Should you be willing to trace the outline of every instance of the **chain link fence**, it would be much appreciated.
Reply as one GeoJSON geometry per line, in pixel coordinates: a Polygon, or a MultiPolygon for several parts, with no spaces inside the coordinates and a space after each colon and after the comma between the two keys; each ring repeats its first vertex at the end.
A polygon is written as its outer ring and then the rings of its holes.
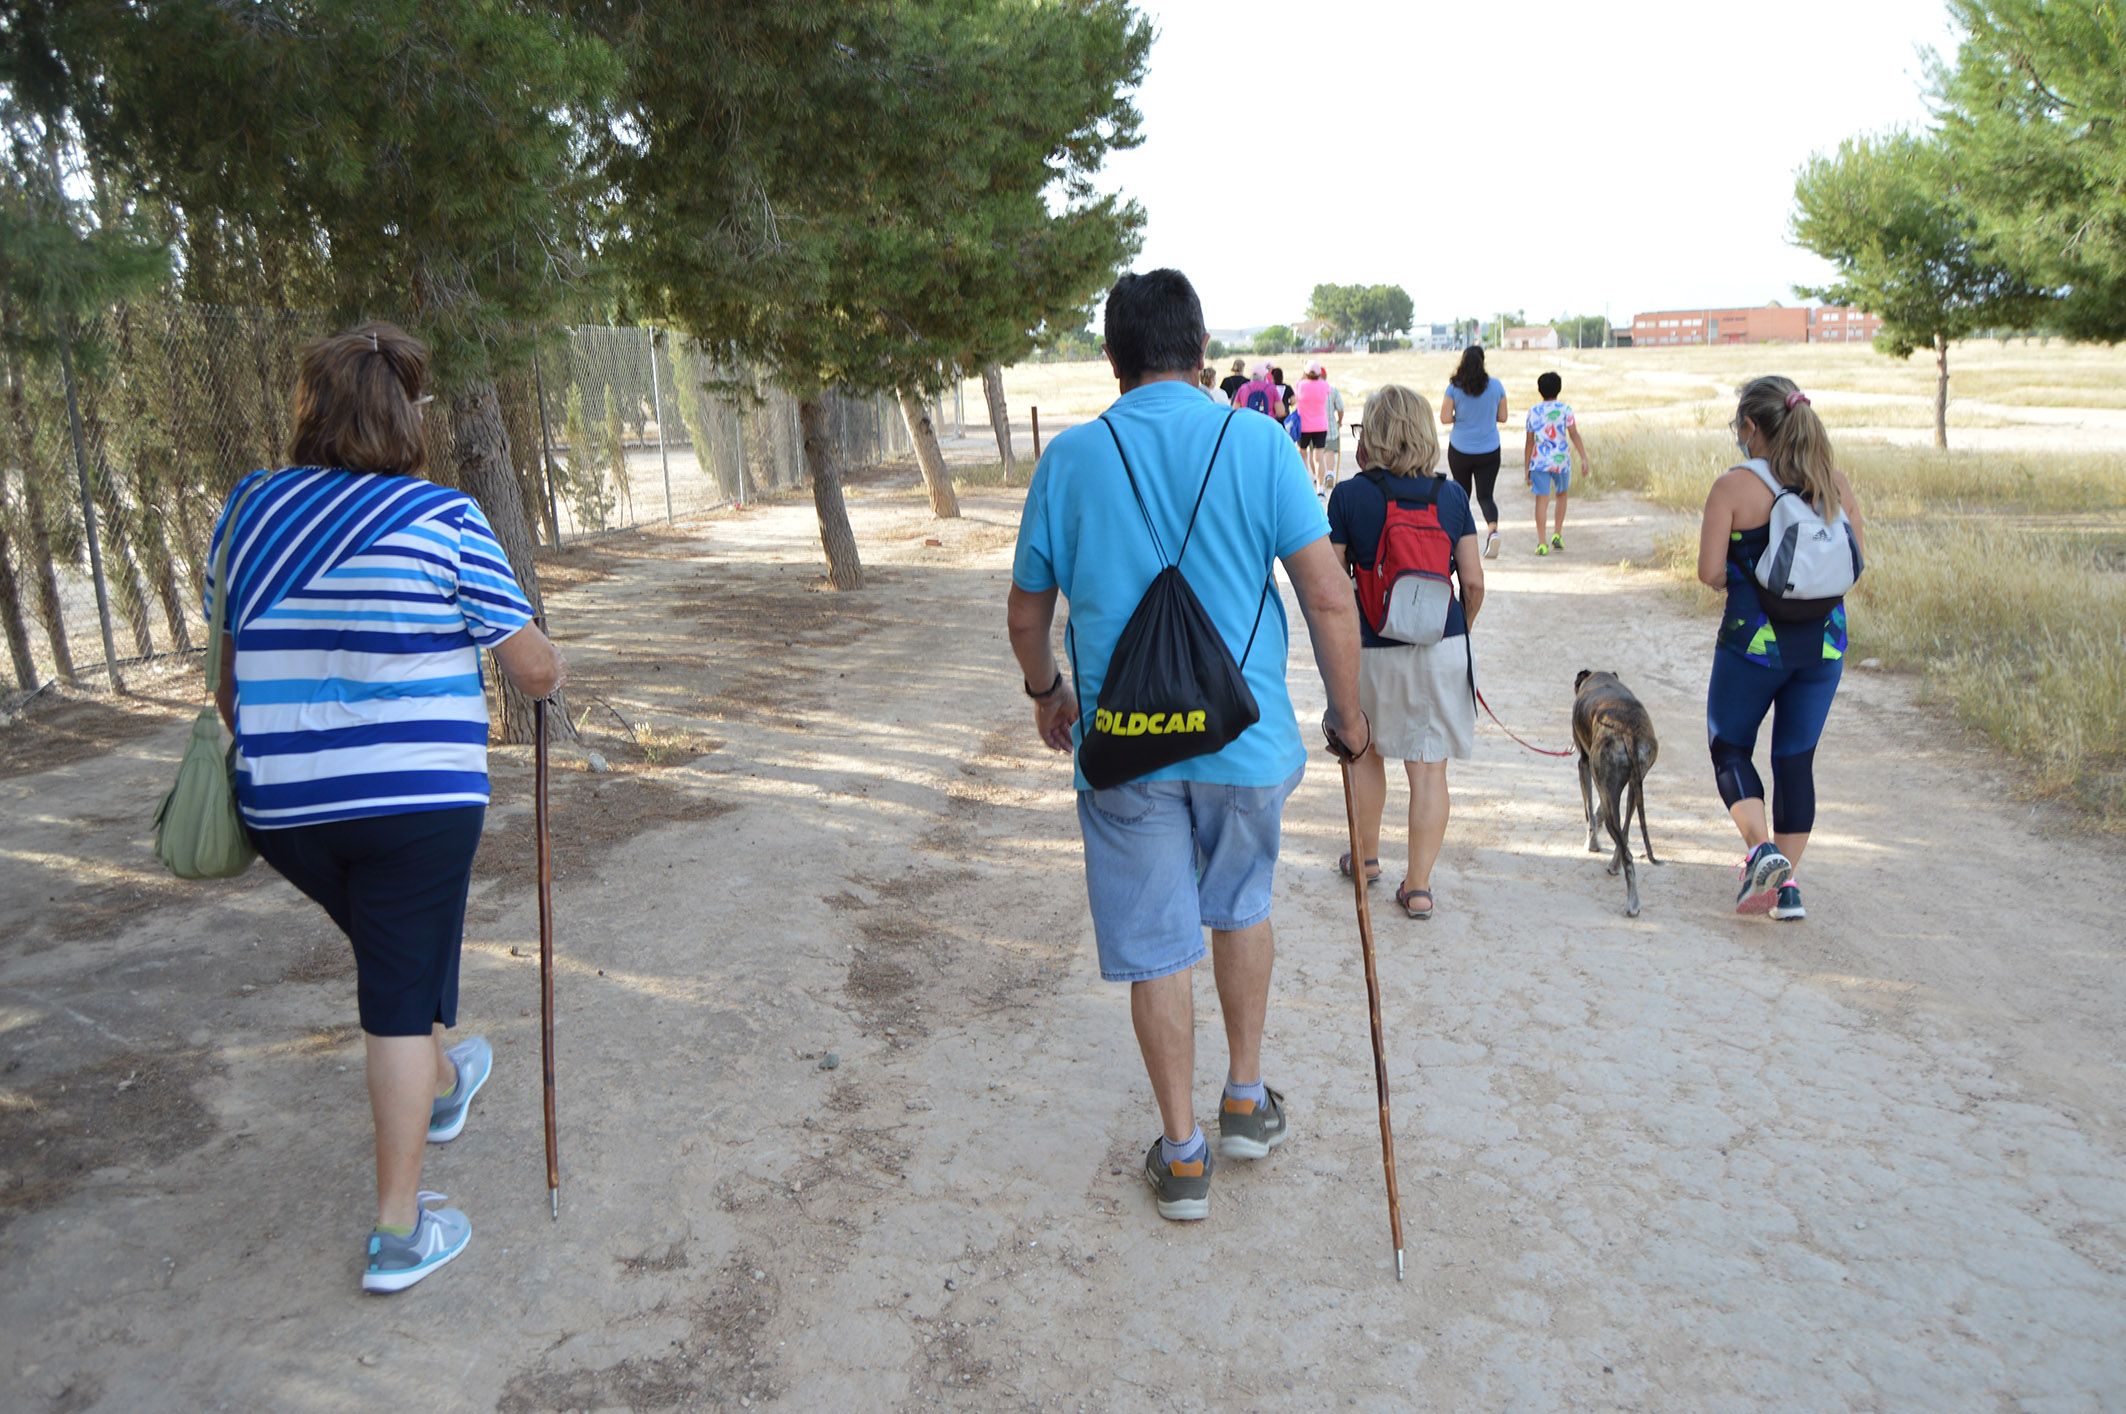
{"type": "MultiPolygon", "coordinates": [[[[565,349],[542,357],[533,377],[542,398],[550,503],[543,511],[550,530],[562,542],[590,533],[675,518],[807,485],[797,400],[686,336],[636,327],[583,326],[568,330],[565,349]]],[[[857,398],[830,391],[824,399],[837,457],[843,465],[865,465],[913,453],[906,424],[889,396],[857,398]]]]}
{"type": "MultiPolygon", "coordinates": [[[[0,368],[0,627],[6,630],[11,680],[24,689],[103,674],[105,657],[81,486],[93,508],[118,664],[199,646],[205,623],[197,602],[212,524],[230,487],[249,469],[284,463],[298,357],[303,344],[333,327],[321,315],[144,300],[111,308],[78,328],[67,346],[71,375],[57,349],[7,354],[0,368]]],[[[807,485],[796,399],[689,338],[646,328],[583,326],[546,341],[535,365],[497,380],[512,456],[534,532],[545,546],[692,515],[807,485]]],[[[829,394],[824,399],[840,465],[861,467],[911,452],[906,426],[892,398],[829,394]]],[[[431,476],[450,477],[449,418],[429,418],[431,476]]]]}

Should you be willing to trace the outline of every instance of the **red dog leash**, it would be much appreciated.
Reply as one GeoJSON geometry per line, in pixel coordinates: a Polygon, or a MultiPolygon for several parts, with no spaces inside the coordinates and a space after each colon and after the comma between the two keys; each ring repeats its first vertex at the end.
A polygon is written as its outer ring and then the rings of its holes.
{"type": "Polygon", "coordinates": [[[1480,689],[1475,689],[1472,681],[1472,686],[1477,700],[1494,722],[1515,742],[1534,753],[1547,757],[1564,758],[1574,755],[1572,750],[1550,750],[1533,745],[1516,734],[1501,721],[1482,695],[1480,689]]]}

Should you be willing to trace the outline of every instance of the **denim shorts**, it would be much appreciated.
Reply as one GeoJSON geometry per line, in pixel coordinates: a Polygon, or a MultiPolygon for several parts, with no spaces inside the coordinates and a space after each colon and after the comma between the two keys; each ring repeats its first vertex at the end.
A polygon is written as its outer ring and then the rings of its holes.
{"type": "Polygon", "coordinates": [[[1530,471],[1531,490],[1535,496],[1546,496],[1568,493],[1571,475],[1569,467],[1554,470],[1534,469],[1530,471]]]}
{"type": "Polygon", "coordinates": [[[1102,978],[1120,982],[1144,981],[1182,971],[1205,957],[1203,928],[1237,932],[1269,918],[1283,804],[1304,775],[1304,765],[1277,786],[1251,787],[1180,781],[1135,782],[1105,790],[1077,792],[1089,897],[1102,978]]]}

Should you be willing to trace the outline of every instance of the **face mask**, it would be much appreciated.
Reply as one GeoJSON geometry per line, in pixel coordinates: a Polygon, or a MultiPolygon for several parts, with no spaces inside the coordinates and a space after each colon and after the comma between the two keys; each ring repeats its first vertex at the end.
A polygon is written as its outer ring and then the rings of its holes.
{"type": "Polygon", "coordinates": [[[1748,436],[1738,426],[1735,431],[1736,443],[1741,454],[1747,459],[1752,454],[1748,436]]]}

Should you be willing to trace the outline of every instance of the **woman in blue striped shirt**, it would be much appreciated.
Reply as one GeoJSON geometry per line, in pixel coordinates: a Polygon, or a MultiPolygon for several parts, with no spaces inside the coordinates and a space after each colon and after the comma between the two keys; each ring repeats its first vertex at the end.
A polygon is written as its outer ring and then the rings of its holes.
{"type": "Polygon", "coordinates": [[[468,495],[423,480],[426,347],[399,329],[380,322],[314,343],[303,352],[296,390],[292,468],[253,472],[237,484],[215,527],[212,550],[229,537],[220,710],[235,736],[237,805],[260,856],[331,915],[353,944],[376,1144],[378,1216],[368,1244],[363,1289],[392,1292],[414,1284],[464,1250],[471,1224],[457,1209],[430,1209],[419,1185],[425,1143],[454,1140],[494,1060],[483,1036],[446,1048],[443,1033],[456,1022],[459,958],[470,872],[489,795],[482,649],[523,692],[544,697],[563,683],[566,663],[542,631],[481,509],[468,495]]]}

